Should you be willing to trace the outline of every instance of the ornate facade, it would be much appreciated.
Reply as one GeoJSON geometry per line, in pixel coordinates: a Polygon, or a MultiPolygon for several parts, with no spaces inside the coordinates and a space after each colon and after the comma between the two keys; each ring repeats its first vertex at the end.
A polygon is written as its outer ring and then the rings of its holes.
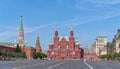
{"type": "Polygon", "coordinates": [[[53,42],[52,40],[51,43],[49,45],[49,50],[47,52],[48,58],[56,60],[63,59],[79,59],[83,58],[83,49],[81,48],[79,43],[77,42],[79,41],[75,41],[74,33],[72,29],[71,27],[71,29],[69,39],[67,36],[63,36],[59,37],[58,34],[58,32],[57,27],[54,34],[53,42]]]}

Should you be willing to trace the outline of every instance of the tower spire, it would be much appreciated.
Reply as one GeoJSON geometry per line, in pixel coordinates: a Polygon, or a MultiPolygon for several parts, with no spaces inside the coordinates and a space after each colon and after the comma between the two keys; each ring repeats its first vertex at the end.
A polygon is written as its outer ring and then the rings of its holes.
{"type": "Polygon", "coordinates": [[[72,24],[70,27],[70,36],[73,36],[74,35],[73,30],[72,24]]]}
{"type": "Polygon", "coordinates": [[[37,36],[36,45],[40,45],[39,38],[39,36],[37,36]]]}
{"type": "Polygon", "coordinates": [[[56,23],[55,33],[55,37],[59,36],[58,35],[58,25],[56,23]]]}
{"type": "Polygon", "coordinates": [[[24,46],[24,33],[22,21],[22,16],[20,16],[20,23],[19,30],[18,39],[18,43],[20,46],[24,46]]]}
{"type": "Polygon", "coordinates": [[[36,43],[36,52],[42,52],[41,46],[40,45],[39,36],[37,36],[36,43]]]}
{"type": "Polygon", "coordinates": [[[22,18],[22,16],[20,16],[21,20],[20,18],[20,25],[19,29],[22,30],[23,30],[22,18]]]}

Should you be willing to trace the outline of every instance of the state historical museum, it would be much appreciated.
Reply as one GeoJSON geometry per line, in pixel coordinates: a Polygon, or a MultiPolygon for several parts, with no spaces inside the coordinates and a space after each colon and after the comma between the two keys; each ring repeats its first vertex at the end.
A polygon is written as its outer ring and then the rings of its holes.
{"type": "Polygon", "coordinates": [[[83,57],[83,50],[78,42],[79,41],[75,41],[74,33],[71,26],[70,35],[69,37],[65,36],[60,36],[59,38],[58,33],[57,26],[54,34],[54,38],[53,39],[49,45],[49,50],[47,52],[48,58],[56,60],[63,59],[68,59],[66,60],[73,59],[82,59],[83,57]]]}

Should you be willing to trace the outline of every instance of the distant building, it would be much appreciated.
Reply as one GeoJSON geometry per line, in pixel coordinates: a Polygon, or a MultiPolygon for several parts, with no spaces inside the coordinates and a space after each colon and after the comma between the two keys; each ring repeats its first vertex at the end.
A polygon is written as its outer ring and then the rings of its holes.
{"type": "Polygon", "coordinates": [[[75,39],[72,27],[71,26],[70,36],[69,37],[65,36],[60,36],[59,38],[58,33],[57,26],[55,32],[54,37],[52,42],[51,40],[51,43],[49,45],[49,50],[47,52],[48,58],[56,60],[63,59],[79,59],[83,58],[83,50],[77,40],[76,42],[75,39]]]}
{"type": "Polygon", "coordinates": [[[116,35],[115,35],[111,45],[112,46],[112,50],[114,51],[111,52],[116,53],[120,53],[120,29],[118,29],[116,35]]]}
{"type": "Polygon", "coordinates": [[[89,49],[86,43],[86,47],[84,49],[84,60],[99,60],[99,57],[95,54],[95,50],[94,50],[93,46],[89,49]]]}
{"type": "Polygon", "coordinates": [[[107,43],[107,37],[105,36],[97,36],[96,40],[93,45],[94,45],[95,54],[98,56],[105,54],[107,54],[107,47],[106,49],[107,43]]]}
{"type": "Polygon", "coordinates": [[[114,53],[114,47],[112,42],[108,42],[107,45],[107,53],[110,54],[114,53]]]}

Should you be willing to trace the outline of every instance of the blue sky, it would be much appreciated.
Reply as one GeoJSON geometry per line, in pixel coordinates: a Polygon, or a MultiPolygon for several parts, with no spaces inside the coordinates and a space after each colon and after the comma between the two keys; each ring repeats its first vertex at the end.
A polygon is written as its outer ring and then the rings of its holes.
{"type": "Polygon", "coordinates": [[[19,24],[20,24],[20,16],[23,16],[23,22],[25,33],[25,39],[27,43],[27,45],[33,46],[34,48],[35,44],[36,36],[40,35],[40,41],[43,51],[46,51],[50,42],[51,39],[53,38],[55,29],[55,25],[58,24],[59,36],[65,35],[69,36],[70,29],[70,25],[72,24],[75,38],[79,41],[79,43],[83,46],[86,44],[91,45],[95,40],[96,36],[104,35],[108,37],[108,41],[112,41],[113,38],[116,33],[117,29],[120,28],[120,0],[0,0],[0,42],[12,42],[15,40],[17,40],[19,24]]]}

